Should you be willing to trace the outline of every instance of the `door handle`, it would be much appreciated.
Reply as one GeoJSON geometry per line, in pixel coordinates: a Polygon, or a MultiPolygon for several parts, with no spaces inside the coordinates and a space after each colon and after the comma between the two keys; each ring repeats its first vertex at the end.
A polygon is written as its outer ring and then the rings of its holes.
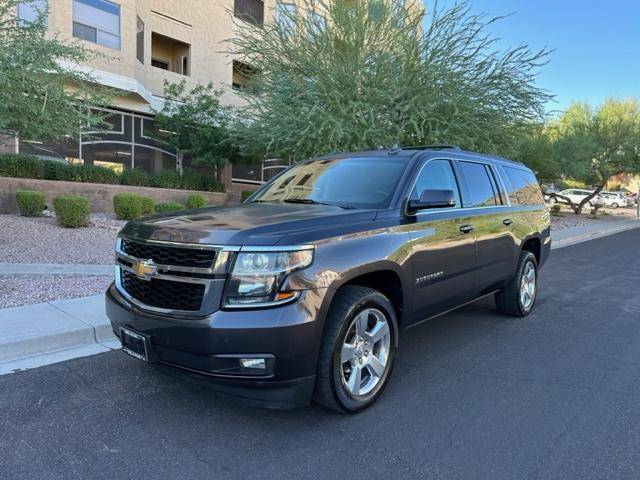
{"type": "Polygon", "coordinates": [[[465,225],[460,225],[459,229],[460,231],[461,232],[465,234],[470,233],[474,228],[473,226],[468,224],[463,224],[465,225]]]}
{"type": "Polygon", "coordinates": [[[513,223],[512,219],[508,218],[507,218],[505,219],[504,219],[502,223],[506,226],[508,226],[512,224],[513,223]]]}

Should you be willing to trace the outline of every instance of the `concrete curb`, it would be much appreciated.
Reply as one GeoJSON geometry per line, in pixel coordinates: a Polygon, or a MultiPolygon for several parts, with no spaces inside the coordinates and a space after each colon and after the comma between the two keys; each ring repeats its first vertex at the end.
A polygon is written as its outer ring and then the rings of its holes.
{"type": "Polygon", "coordinates": [[[631,230],[640,228],[640,220],[639,220],[632,224],[626,223],[623,225],[610,229],[585,233],[585,234],[554,241],[552,231],[552,244],[551,249],[554,250],[600,238],[631,230]]]}
{"type": "Polygon", "coordinates": [[[0,263],[0,275],[80,275],[103,276],[113,276],[114,269],[113,265],[70,264],[9,263],[0,263]]]}
{"type": "Polygon", "coordinates": [[[32,368],[83,356],[104,352],[119,348],[119,343],[111,331],[111,327],[104,312],[104,296],[99,295],[90,297],[2,309],[0,311],[0,375],[28,368],[32,368]]]}

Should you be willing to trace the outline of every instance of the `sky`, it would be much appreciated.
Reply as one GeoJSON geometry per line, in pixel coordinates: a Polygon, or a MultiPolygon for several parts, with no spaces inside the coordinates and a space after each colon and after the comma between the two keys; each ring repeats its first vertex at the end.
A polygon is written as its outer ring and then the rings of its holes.
{"type": "MultiPolygon", "coordinates": [[[[619,97],[640,96],[640,0],[470,0],[473,13],[487,13],[493,16],[514,14],[492,25],[490,31],[501,39],[499,46],[516,46],[524,42],[535,49],[546,47],[554,50],[550,58],[550,63],[543,68],[538,78],[538,84],[556,96],[555,102],[547,104],[548,111],[565,109],[572,101],[587,101],[593,105],[597,105],[608,97],[619,97]]],[[[439,0],[439,6],[453,4],[454,0],[439,0]]],[[[425,0],[428,9],[432,0],[425,0]]]]}

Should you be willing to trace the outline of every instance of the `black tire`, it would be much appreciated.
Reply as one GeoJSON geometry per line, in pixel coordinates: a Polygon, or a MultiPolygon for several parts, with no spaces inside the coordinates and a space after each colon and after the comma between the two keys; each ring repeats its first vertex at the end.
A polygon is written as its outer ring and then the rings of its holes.
{"type": "Polygon", "coordinates": [[[325,325],[322,343],[319,355],[316,385],[314,395],[314,401],[326,407],[342,413],[357,413],[372,405],[380,396],[392,373],[397,348],[398,328],[394,308],[386,297],[378,291],[368,287],[348,285],[340,289],[336,294],[331,304],[325,325]],[[389,327],[391,338],[385,371],[374,388],[367,394],[357,398],[351,395],[343,384],[342,375],[343,364],[340,360],[343,343],[356,316],[367,308],[373,308],[384,314],[389,327]]]}
{"type": "Polygon", "coordinates": [[[495,298],[498,311],[505,315],[516,317],[525,317],[533,310],[537,296],[538,265],[535,255],[531,252],[524,250],[521,254],[515,274],[507,286],[503,289],[496,293],[495,298]],[[524,305],[520,295],[522,283],[524,281],[523,274],[528,264],[532,264],[535,271],[535,288],[532,302],[529,306],[524,305]]]}

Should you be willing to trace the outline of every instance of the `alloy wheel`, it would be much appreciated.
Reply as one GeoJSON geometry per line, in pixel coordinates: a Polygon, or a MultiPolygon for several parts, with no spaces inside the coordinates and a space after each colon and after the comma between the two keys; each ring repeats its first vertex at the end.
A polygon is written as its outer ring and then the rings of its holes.
{"type": "Polygon", "coordinates": [[[534,265],[530,260],[525,265],[522,272],[522,277],[520,287],[520,301],[522,306],[525,310],[529,310],[532,306],[534,302],[536,294],[536,269],[534,265]]]}
{"type": "Polygon", "coordinates": [[[345,335],[341,349],[340,371],[343,385],[350,395],[357,397],[366,395],[372,391],[383,377],[388,367],[391,344],[391,333],[389,323],[384,313],[375,308],[367,308],[361,312],[354,318],[345,335]]]}

